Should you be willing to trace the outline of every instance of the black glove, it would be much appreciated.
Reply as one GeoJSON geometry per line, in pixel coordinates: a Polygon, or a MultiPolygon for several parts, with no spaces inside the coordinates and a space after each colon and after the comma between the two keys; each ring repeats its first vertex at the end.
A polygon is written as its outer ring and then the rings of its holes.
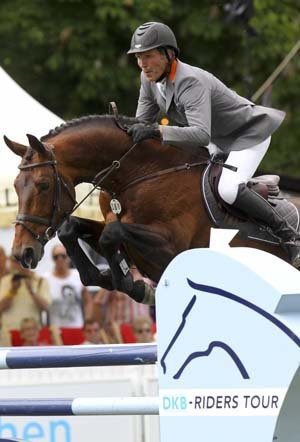
{"type": "Polygon", "coordinates": [[[128,134],[132,136],[133,140],[134,143],[138,143],[146,139],[153,138],[161,140],[161,136],[158,123],[151,124],[137,123],[131,126],[127,131],[128,134]]]}

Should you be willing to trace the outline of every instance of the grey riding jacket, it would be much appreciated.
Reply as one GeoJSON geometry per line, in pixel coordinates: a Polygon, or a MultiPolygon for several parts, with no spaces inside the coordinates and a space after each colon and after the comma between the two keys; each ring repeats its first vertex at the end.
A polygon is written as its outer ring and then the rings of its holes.
{"type": "Polygon", "coordinates": [[[136,116],[141,122],[150,123],[156,123],[160,110],[175,122],[176,126],[162,126],[163,143],[176,145],[207,146],[211,141],[225,152],[242,150],[253,146],[265,140],[277,129],[285,117],[285,113],[275,109],[257,105],[235,93],[209,72],[178,61],[172,66],[173,74],[166,79],[165,99],[160,91],[157,83],[148,80],[142,71],[141,76],[141,85],[136,116]],[[177,70],[174,74],[174,65],[177,70]]]}

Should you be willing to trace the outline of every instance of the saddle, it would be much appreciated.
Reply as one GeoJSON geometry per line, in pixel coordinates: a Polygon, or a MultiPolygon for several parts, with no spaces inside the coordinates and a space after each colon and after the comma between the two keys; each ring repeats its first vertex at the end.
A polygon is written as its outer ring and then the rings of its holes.
{"type": "MultiPolygon", "coordinates": [[[[214,226],[218,228],[239,229],[239,236],[245,240],[250,239],[275,244],[279,244],[280,240],[272,231],[269,226],[262,224],[255,220],[248,219],[239,211],[224,202],[220,197],[217,189],[222,169],[221,165],[210,163],[203,172],[202,177],[202,194],[206,209],[210,219],[214,226]]],[[[299,215],[296,206],[281,196],[279,185],[280,177],[276,175],[263,175],[251,179],[247,184],[249,188],[253,189],[269,202],[282,218],[283,218],[293,227],[297,230],[299,229],[299,215]]]]}

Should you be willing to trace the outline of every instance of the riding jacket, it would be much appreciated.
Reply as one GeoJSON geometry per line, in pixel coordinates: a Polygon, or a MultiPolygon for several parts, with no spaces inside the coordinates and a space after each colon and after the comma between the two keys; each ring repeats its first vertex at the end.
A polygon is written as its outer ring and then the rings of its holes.
{"type": "Polygon", "coordinates": [[[277,129],[285,117],[285,113],[275,109],[257,105],[230,89],[212,74],[202,69],[189,65],[176,59],[172,64],[170,73],[166,80],[164,93],[162,93],[162,85],[148,80],[142,71],[141,76],[141,84],[136,116],[142,123],[156,123],[160,110],[174,121],[176,125],[170,126],[161,126],[163,143],[178,145],[207,146],[211,141],[226,153],[233,151],[244,150],[265,140],[277,129]]]}

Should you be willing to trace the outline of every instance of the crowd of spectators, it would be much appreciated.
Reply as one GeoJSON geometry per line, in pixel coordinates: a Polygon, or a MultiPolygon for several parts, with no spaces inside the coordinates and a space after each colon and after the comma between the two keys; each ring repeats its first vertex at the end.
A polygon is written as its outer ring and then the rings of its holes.
{"type": "MultiPolygon", "coordinates": [[[[109,291],[102,288],[86,287],[81,283],[78,271],[74,268],[64,246],[57,243],[51,250],[52,266],[47,272],[42,274],[22,267],[12,256],[7,256],[4,249],[0,245],[0,346],[74,345],[79,344],[88,345],[124,343],[144,343],[154,341],[156,331],[154,310],[149,306],[137,303],[125,294],[117,291],[109,291]]],[[[132,266],[131,270],[134,280],[142,277],[136,268],[132,266]]]]}

